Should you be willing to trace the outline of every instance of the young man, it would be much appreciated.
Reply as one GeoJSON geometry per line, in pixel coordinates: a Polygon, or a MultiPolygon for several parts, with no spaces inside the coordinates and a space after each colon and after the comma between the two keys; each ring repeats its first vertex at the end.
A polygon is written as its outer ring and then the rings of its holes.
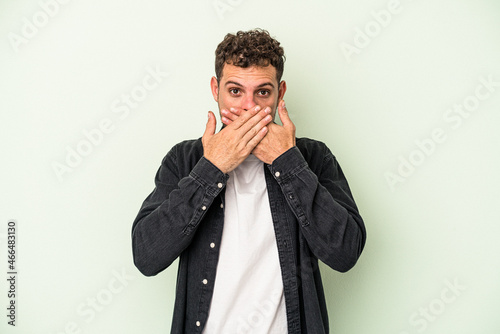
{"type": "Polygon", "coordinates": [[[324,143],[306,138],[295,138],[295,127],[288,115],[283,98],[286,91],[286,82],[281,80],[284,66],[284,51],[278,42],[262,29],[227,35],[216,50],[216,76],[211,79],[212,94],[219,107],[223,127],[217,134],[215,115],[209,111],[205,132],[201,139],[184,141],[173,147],[164,158],[155,178],[156,187],[144,202],[132,226],[132,237],[134,261],[138,269],[146,276],[157,275],[180,256],[172,329],[171,333],[328,333],[329,329],[325,299],[317,259],[342,273],[353,267],[362,252],[366,238],[365,228],[342,171],[335,158],[324,143]],[[276,108],[283,125],[274,124],[276,108]]]}

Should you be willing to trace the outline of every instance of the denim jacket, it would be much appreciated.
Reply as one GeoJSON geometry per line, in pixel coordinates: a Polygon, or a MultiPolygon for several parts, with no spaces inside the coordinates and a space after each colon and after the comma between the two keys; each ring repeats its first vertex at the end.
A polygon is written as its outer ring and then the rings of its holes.
{"type": "MultiPolygon", "coordinates": [[[[318,263],[318,259],[335,270],[345,272],[354,266],[362,251],[366,240],[365,228],[343,173],[336,159],[324,143],[306,138],[297,138],[296,145],[274,160],[271,166],[263,163],[283,282],[288,326],[288,333],[302,333],[317,334],[330,332],[325,299],[318,263]]],[[[175,302],[171,333],[201,333],[206,322],[213,292],[224,219],[224,189],[229,176],[221,171],[203,156],[201,139],[182,142],[173,147],[164,158],[155,178],[155,188],[143,203],[132,227],[132,246],[135,266],[146,276],[153,276],[164,270],[179,256],[179,262],[175,302]]]]}

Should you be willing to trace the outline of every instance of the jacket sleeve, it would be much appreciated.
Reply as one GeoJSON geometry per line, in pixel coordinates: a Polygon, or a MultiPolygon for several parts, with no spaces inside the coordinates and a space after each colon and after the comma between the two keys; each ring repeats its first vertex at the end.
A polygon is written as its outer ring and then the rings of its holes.
{"type": "Polygon", "coordinates": [[[132,227],[132,246],[134,262],[137,268],[146,276],[153,276],[164,270],[188,247],[192,240],[199,223],[217,195],[224,189],[227,181],[227,176],[203,156],[185,177],[179,171],[177,159],[182,160],[182,157],[177,157],[175,147],[164,158],[155,178],[155,188],[143,203],[132,227]]]}
{"type": "Polygon", "coordinates": [[[326,145],[322,144],[321,148],[324,152],[315,152],[321,159],[313,172],[298,148],[294,147],[284,153],[274,161],[270,168],[273,175],[279,184],[289,206],[298,220],[302,232],[311,250],[316,257],[335,270],[342,272],[346,272],[354,266],[363,250],[366,239],[366,230],[351,193],[346,179],[337,161],[326,145]]]}

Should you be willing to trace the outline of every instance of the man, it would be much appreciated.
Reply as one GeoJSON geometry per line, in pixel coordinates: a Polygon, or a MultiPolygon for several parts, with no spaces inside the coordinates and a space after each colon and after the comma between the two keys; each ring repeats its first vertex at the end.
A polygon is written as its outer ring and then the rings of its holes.
{"type": "Polygon", "coordinates": [[[354,266],[362,251],[366,238],[365,228],[342,171],[335,158],[324,143],[305,138],[295,138],[295,127],[289,117],[283,98],[286,91],[286,82],[281,80],[285,55],[280,44],[262,29],[227,35],[216,50],[216,76],[211,79],[211,91],[219,107],[223,127],[217,134],[215,115],[210,111],[205,131],[201,139],[184,141],[173,147],[164,158],[155,178],[156,187],[144,202],[132,228],[133,256],[137,268],[147,276],[155,275],[165,269],[179,256],[179,264],[172,333],[328,333],[329,329],[325,299],[318,264],[319,259],[335,270],[345,272],[354,266]],[[283,125],[274,124],[276,108],[283,125]]]}

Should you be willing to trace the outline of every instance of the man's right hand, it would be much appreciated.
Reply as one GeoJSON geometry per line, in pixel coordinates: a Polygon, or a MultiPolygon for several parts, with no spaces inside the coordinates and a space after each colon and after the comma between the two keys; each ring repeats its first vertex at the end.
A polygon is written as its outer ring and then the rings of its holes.
{"type": "Polygon", "coordinates": [[[243,113],[234,121],[216,134],[216,119],[214,113],[209,110],[208,119],[205,132],[202,138],[202,142],[204,150],[204,156],[224,173],[228,173],[234,169],[249,156],[253,150],[267,134],[267,125],[273,120],[270,114],[271,110],[268,106],[262,111],[260,106],[256,106],[251,109],[243,113]]]}

